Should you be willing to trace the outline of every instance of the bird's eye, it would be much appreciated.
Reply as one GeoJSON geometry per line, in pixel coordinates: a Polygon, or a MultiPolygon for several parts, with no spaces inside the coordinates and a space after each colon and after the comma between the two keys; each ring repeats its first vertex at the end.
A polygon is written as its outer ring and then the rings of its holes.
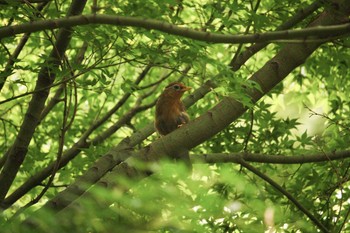
{"type": "Polygon", "coordinates": [[[182,88],[178,85],[174,85],[173,88],[176,90],[180,90],[182,88]]]}

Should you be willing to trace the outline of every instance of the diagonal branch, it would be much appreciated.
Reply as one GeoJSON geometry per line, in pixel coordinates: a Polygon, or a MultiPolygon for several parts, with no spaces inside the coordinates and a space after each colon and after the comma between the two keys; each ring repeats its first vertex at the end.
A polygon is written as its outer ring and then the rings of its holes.
{"type": "MultiPolygon", "coordinates": [[[[231,97],[225,97],[220,103],[198,118],[169,134],[155,141],[148,146],[135,153],[123,163],[120,163],[120,156],[124,149],[131,145],[127,138],[124,142],[125,148],[120,143],[120,147],[112,150],[102,158],[108,158],[110,163],[114,166],[113,170],[104,177],[104,181],[108,189],[117,185],[115,178],[121,175],[133,175],[129,172],[135,159],[143,161],[156,161],[165,156],[176,153],[180,149],[190,149],[198,145],[207,140],[225,128],[244,113],[248,108],[231,97]],[[111,178],[108,181],[107,177],[111,178]]],[[[289,44],[282,48],[275,57],[268,62],[248,80],[255,82],[260,85],[262,91],[246,89],[246,93],[251,97],[253,102],[257,101],[283,80],[290,72],[304,62],[322,43],[289,44]]],[[[350,6],[347,1],[342,1],[338,7],[339,11],[333,9],[322,13],[310,26],[339,24],[350,12],[350,6]]],[[[75,200],[80,195],[82,195],[91,184],[87,186],[84,182],[85,190],[81,190],[79,194],[70,195],[67,189],[58,195],[44,206],[51,208],[55,211],[60,211],[75,200]]],[[[92,167],[89,171],[96,170],[95,173],[100,172],[96,167],[92,167]]],[[[149,129],[148,133],[152,133],[154,129],[149,129]]],[[[81,177],[88,178],[87,173],[81,177]]],[[[101,179],[96,174],[95,178],[101,179]]],[[[134,136],[131,140],[137,140],[134,136]]],[[[127,150],[124,150],[124,154],[127,154],[127,150]]],[[[75,182],[71,187],[77,185],[75,182]]]]}
{"type": "MultiPolygon", "coordinates": [[[[226,97],[217,105],[203,115],[171,133],[155,141],[145,148],[141,149],[138,153],[133,153],[132,157],[119,164],[115,162],[118,156],[124,152],[120,150],[111,151],[108,156],[116,165],[111,172],[104,176],[103,181],[104,186],[111,188],[119,185],[114,178],[123,175],[132,176],[133,166],[135,159],[145,162],[152,161],[156,161],[167,155],[171,157],[171,155],[176,153],[179,149],[190,149],[198,145],[207,140],[225,128],[245,112],[248,108],[231,97],[226,97]]],[[[279,51],[277,55],[268,62],[250,78],[249,82],[257,82],[261,87],[262,91],[254,90],[247,90],[247,94],[251,97],[253,102],[257,101],[261,98],[280,82],[294,69],[304,62],[322,43],[306,43],[304,44],[291,44],[287,45],[279,51]]],[[[345,0],[342,5],[338,8],[344,10],[343,12],[327,11],[323,12],[310,26],[336,24],[344,17],[334,17],[334,14],[338,15],[342,15],[350,14],[350,7],[345,0]]],[[[67,193],[62,192],[53,199],[53,202],[49,202],[44,206],[59,211],[66,207],[71,202],[75,201],[77,196],[72,197],[67,193]]],[[[304,212],[315,223],[319,222],[315,217],[304,212]]],[[[71,208],[67,208],[66,210],[74,211],[74,204],[71,208]]],[[[319,228],[324,230],[323,224],[318,224],[319,228]]],[[[73,203],[79,204],[79,200],[73,203]]]]}
{"type": "MultiPolygon", "coordinates": [[[[151,153],[159,156],[166,152],[170,154],[178,149],[180,145],[186,149],[190,149],[198,145],[207,140],[225,128],[244,113],[248,109],[243,104],[230,97],[225,97],[221,102],[206,113],[170,134],[163,137],[152,144],[150,149],[151,153]]],[[[281,49],[276,56],[269,61],[247,81],[256,83],[260,86],[261,90],[253,89],[247,89],[246,94],[251,97],[253,103],[257,102],[261,98],[284,79],[287,75],[297,67],[305,62],[305,61],[322,43],[307,43],[303,44],[288,44],[281,49]]],[[[341,12],[335,13],[331,11],[324,11],[310,26],[337,24],[344,17],[339,18],[333,16],[341,12]]],[[[350,6],[346,4],[338,9],[344,9],[344,14],[350,14],[350,6]]]]}
{"type": "MultiPolygon", "coordinates": [[[[148,125],[122,141],[114,148],[97,160],[82,176],[75,180],[68,188],[61,192],[48,202],[45,205],[46,207],[54,209],[56,211],[60,211],[85,192],[91,185],[95,183],[109,171],[115,166],[119,164],[129,157],[132,154],[130,150],[152,134],[154,133],[154,128],[153,122],[148,125]]],[[[205,96],[209,92],[210,92],[213,84],[211,82],[207,82],[195,91],[188,97],[184,101],[186,107],[190,107],[192,105],[197,101],[205,96]]]]}
{"type": "MultiPolygon", "coordinates": [[[[82,149],[87,148],[92,145],[97,145],[99,144],[109,137],[124,125],[128,123],[134,116],[140,112],[152,107],[152,105],[146,105],[140,106],[142,100],[148,96],[143,96],[139,98],[139,103],[137,104],[122,116],[115,124],[96,136],[92,140],[87,140],[93,131],[107,121],[128,99],[131,95],[131,93],[125,93],[117,103],[102,117],[90,125],[90,127],[85,131],[77,142],[69,149],[65,151],[59,164],[59,168],[61,168],[78,155],[82,149]]],[[[2,209],[7,209],[15,202],[25,194],[33,188],[38,185],[50,175],[52,170],[54,167],[54,163],[51,163],[45,167],[45,168],[38,172],[19,187],[3,201],[0,205],[2,209]]],[[[152,67],[149,63],[138,76],[134,82],[136,86],[144,79],[152,67]]],[[[186,68],[183,72],[187,72],[190,69],[186,68]]]]}

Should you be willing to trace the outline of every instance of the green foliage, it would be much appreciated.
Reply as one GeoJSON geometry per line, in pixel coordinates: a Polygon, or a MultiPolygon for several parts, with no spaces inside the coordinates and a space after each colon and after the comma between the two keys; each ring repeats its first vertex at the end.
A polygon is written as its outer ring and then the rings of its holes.
{"type": "MultiPolygon", "coordinates": [[[[41,222],[42,216],[40,212],[31,213],[31,221],[40,223],[36,232],[47,231],[47,224],[52,224],[51,232],[84,232],[88,231],[97,232],[116,231],[139,232],[146,231],[169,232],[185,231],[194,232],[260,232],[264,230],[260,219],[269,208],[277,213],[282,211],[277,200],[270,199],[260,182],[255,183],[245,174],[240,171],[239,166],[206,166],[201,165],[195,166],[192,174],[189,178],[187,169],[180,164],[174,164],[167,162],[157,163],[156,173],[140,182],[136,182],[122,177],[115,177],[122,186],[116,189],[107,191],[98,187],[93,188],[91,199],[84,200],[77,206],[79,215],[70,216],[70,212],[63,211],[59,216],[61,220],[58,222],[46,215],[46,223],[41,222]],[[94,211],[101,206],[107,205],[113,203],[102,211],[94,211]]],[[[284,222],[288,219],[293,218],[292,213],[283,213],[283,218],[276,218],[277,222],[284,222]]],[[[23,231],[23,226],[13,224],[14,229],[23,231]]],[[[304,228],[311,227],[306,224],[304,228]]]]}
{"type": "MultiPolygon", "coordinates": [[[[165,161],[149,165],[153,174],[147,178],[132,179],[124,176],[114,177],[118,187],[92,187],[87,194],[59,213],[41,207],[74,182],[90,168],[99,172],[100,158],[119,143],[153,123],[154,117],[154,103],[167,83],[180,80],[195,90],[209,79],[218,86],[187,110],[192,120],[205,113],[227,96],[243,104],[248,110],[229,126],[191,151],[196,159],[202,159],[201,154],[222,153],[256,153],[268,155],[301,157],[307,154],[321,154],[348,150],[350,134],[349,68],[350,64],[349,38],[342,38],[323,45],[303,64],[255,104],[247,93],[251,90],[263,91],[263,86],[247,80],[276,54],[284,44],[270,44],[254,55],[238,71],[233,71],[230,64],[236,53],[247,51],[249,45],[213,44],[135,27],[120,27],[108,25],[88,25],[74,28],[71,41],[59,67],[48,65],[56,77],[45,104],[48,114],[41,116],[32,138],[24,161],[11,187],[9,195],[39,175],[60,157],[72,153],[68,163],[56,171],[52,185],[39,202],[23,212],[17,212],[41,193],[53,172],[36,182],[2,213],[0,218],[1,232],[254,232],[265,232],[270,225],[277,232],[316,232],[316,225],[288,199],[268,183],[248,170],[234,163],[219,164],[195,164],[191,175],[181,163],[165,161]]],[[[238,34],[273,31],[311,1],[201,1],[155,0],[115,1],[99,0],[96,13],[154,19],[201,31],[228,34],[238,34]]],[[[250,163],[257,169],[275,181],[297,200],[332,232],[349,231],[349,161],[344,159],[317,163],[294,164],[250,163]]],[[[57,29],[32,33],[10,69],[6,68],[12,54],[20,43],[22,35],[2,39],[0,47],[0,81],[6,80],[0,94],[0,136],[1,164],[16,138],[24,121],[40,70],[49,62],[49,55],[57,38],[57,29]]],[[[65,17],[71,1],[50,1],[38,15],[35,9],[38,5],[27,1],[7,1],[1,8],[0,17],[2,26],[20,24],[39,19],[55,19],[65,17]]],[[[136,151],[155,141],[159,137],[154,134],[131,148],[136,151]]],[[[309,24],[323,9],[319,9],[293,28],[302,28],[309,24]]],[[[83,14],[92,14],[92,2],[88,2],[83,14]]]]}

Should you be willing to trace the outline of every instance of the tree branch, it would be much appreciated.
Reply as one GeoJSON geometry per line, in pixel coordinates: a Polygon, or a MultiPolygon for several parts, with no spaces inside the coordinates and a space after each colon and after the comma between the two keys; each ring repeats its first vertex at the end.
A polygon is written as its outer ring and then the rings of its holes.
{"type": "MultiPolygon", "coordinates": [[[[109,188],[119,185],[115,183],[115,177],[122,175],[129,176],[129,172],[134,160],[137,159],[145,162],[150,161],[156,161],[167,155],[171,157],[180,148],[190,149],[198,145],[207,140],[225,128],[245,112],[247,108],[237,101],[230,97],[226,97],[220,103],[198,118],[181,127],[173,132],[155,141],[145,148],[134,154],[124,162],[120,164],[112,162],[116,165],[110,173],[103,178],[104,184],[109,188]]],[[[281,49],[275,57],[273,58],[251,77],[249,81],[257,82],[261,87],[262,91],[254,90],[247,90],[247,94],[251,97],[253,102],[257,101],[270,90],[284,79],[290,72],[301,64],[316,50],[321,43],[314,43],[306,44],[290,44],[281,49]]],[[[350,8],[345,0],[339,9],[343,10],[342,12],[324,11],[311,25],[322,25],[336,24],[344,18],[334,17],[334,14],[344,14],[345,15],[350,13],[350,8]]],[[[72,203],[78,196],[70,198],[68,192],[63,195],[65,201],[58,205],[58,202],[49,202],[43,207],[51,207],[57,212],[69,204],[68,199],[72,203]]],[[[121,151],[117,149],[108,154],[109,158],[113,161],[118,158],[118,154],[121,151]]],[[[313,221],[318,222],[313,217],[308,215],[313,221]]],[[[125,141],[126,145],[130,145],[127,138],[125,141]]],[[[59,195],[56,198],[63,198],[63,196],[59,195]]],[[[317,225],[322,229],[322,225],[317,225]]]]}
{"type": "MultiPolygon", "coordinates": [[[[16,60],[26,44],[29,38],[30,34],[31,33],[25,33],[22,37],[19,43],[14,51],[8,60],[4,70],[1,72],[0,77],[0,93],[1,91],[8,76],[9,76],[12,74],[13,66],[14,65],[16,60]]],[[[41,12],[48,2],[44,2],[44,3],[39,5],[36,9],[36,11],[34,15],[35,17],[39,16],[40,12],[41,12]]],[[[34,18],[31,18],[31,22],[33,19],[34,18]]],[[[1,5],[1,0],[0,3],[1,5]]]]}
{"type": "Polygon", "coordinates": [[[319,229],[326,233],[330,232],[329,231],[313,214],[309,211],[296,199],[287,191],[281,186],[269,177],[263,173],[258,170],[243,159],[241,159],[240,164],[244,167],[258,176],[264,180],[268,183],[278,191],[288,198],[295,206],[307,216],[317,225],[319,229]]]}
{"type": "MultiPolygon", "coordinates": [[[[323,5],[324,0],[319,0],[306,7],[301,9],[294,15],[289,19],[283,23],[283,24],[276,28],[276,31],[285,30],[290,28],[294,26],[303,20],[323,5]]],[[[240,67],[251,57],[262,49],[268,45],[268,44],[269,43],[265,42],[263,43],[259,43],[252,45],[249,47],[243,52],[238,55],[233,57],[230,63],[230,67],[235,71],[239,70],[240,67]]]]}
{"type": "MultiPolygon", "coordinates": [[[[94,137],[94,138],[88,141],[88,138],[94,130],[100,126],[108,120],[127,100],[131,95],[131,93],[125,93],[117,103],[102,117],[90,125],[90,127],[85,131],[77,142],[69,149],[65,151],[59,164],[59,168],[61,168],[78,155],[82,149],[87,148],[92,145],[98,145],[109,137],[114,133],[121,127],[131,120],[133,116],[140,112],[145,110],[151,106],[149,105],[139,106],[144,96],[139,99],[139,103],[137,104],[122,116],[115,124],[94,137]]],[[[3,201],[0,205],[1,209],[7,209],[15,202],[33,188],[38,185],[50,175],[52,170],[54,167],[54,163],[50,163],[50,164],[30,178],[19,187],[3,201]]],[[[146,75],[150,70],[152,66],[151,65],[147,65],[135,80],[134,84],[137,85],[146,77],[146,75]]],[[[186,73],[189,69],[185,69],[186,73]]]]}
{"type": "MultiPolygon", "coordinates": [[[[145,110],[145,106],[136,106],[127,112],[112,126],[113,130],[109,128],[97,136],[89,142],[86,140],[92,131],[88,135],[86,131],[76,143],[69,149],[65,151],[60,159],[59,163],[53,162],[48,165],[43,169],[30,178],[19,187],[5,199],[0,203],[1,209],[7,209],[15,202],[33,188],[38,185],[44,180],[51,174],[53,169],[57,166],[56,170],[64,167],[67,163],[73,159],[79,154],[82,149],[87,148],[92,145],[97,145],[107,138],[112,134],[118,129],[124,125],[136,114],[141,111],[145,110]]],[[[90,126],[95,128],[95,125],[90,126]]]]}
{"type": "Polygon", "coordinates": [[[0,4],[3,5],[8,5],[8,2],[17,2],[18,4],[21,3],[21,4],[28,3],[45,3],[45,4],[51,1],[52,0],[0,0],[0,4]]]}
{"type": "Polygon", "coordinates": [[[51,20],[43,20],[0,28],[0,39],[24,33],[30,33],[45,30],[93,24],[104,24],[118,26],[125,26],[138,27],[150,30],[151,29],[196,40],[214,43],[228,43],[232,44],[241,43],[252,43],[272,41],[298,39],[300,44],[307,42],[307,39],[317,39],[319,38],[326,39],[330,37],[349,35],[350,23],[345,23],[346,19],[337,22],[338,25],[312,27],[304,29],[275,31],[271,32],[241,35],[228,35],[206,32],[199,31],[184,27],[178,26],[157,20],[141,18],[121,16],[103,15],[92,15],[83,15],[51,20]]]}
{"type": "MultiPolygon", "coordinates": [[[[140,143],[149,136],[154,133],[154,126],[153,122],[148,125],[131,136],[126,138],[122,141],[114,148],[97,160],[82,176],[75,180],[68,188],[61,192],[52,199],[46,203],[44,208],[51,208],[58,212],[64,208],[84,193],[91,186],[95,183],[109,171],[114,167],[122,162],[126,159],[132,154],[136,155],[129,150],[134,147],[140,143]],[[72,192],[75,195],[71,195],[72,192]]],[[[186,107],[190,107],[192,105],[197,101],[205,96],[209,92],[210,92],[213,84],[211,82],[207,82],[191,94],[191,95],[184,99],[184,103],[186,107]]],[[[124,169],[128,166],[124,164],[124,169]]]]}
{"type": "Polygon", "coordinates": [[[319,154],[300,155],[296,156],[278,155],[255,154],[247,153],[218,153],[198,155],[191,155],[195,163],[201,163],[201,158],[203,158],[202,162],[211,163],[238,163],[243,158],[245,161],[262,163],[279,164],[299,164],[321,162],[325,162],[329,161],[346,159],[350,158],[350,151],[336,151],[332,152],[326,153],[323,152],[319,154]]]}
{"type": "MultiPolygon", "coordinates": [[[[207,140],[225,128],[245,112],[247,108],[236,100],[230,97],[226,97],[220,103],[198,118],[181,127],[173,132],[155,141],[148,146],[142,149],[137,153],[132,153],[132,157],[128,158],[125,162],[120,163],[120,155],[123,149],[127,152],[126,148],[134,146],[131,142],[137,141],[149,134],[154,132],[153,126],[144,129],[145,135],[135,135],[124,140],[119,146],[100,159],[109,159],[109,170],[114,166],[113,170],[103,179],[105,183],[109,188],[117,185],[115,177],[122,175],[129,176],[130,166],[136,158],[142,161],[156,161],[162,158],[166,155],[171,155],[180,148],[190,149],[198,145],[207,140]]],[[[289,44],[282,48],[274,58],[273,58],[249,79],[249,82],[253,81],[259,84],[262,91],[256,90],[247,90],[247,94],[251,97],[253,102],[257,101],[279,83],[294,69],[304,62],[322,43],[289,44]]],[[[325,11],[315,20],[311,26],[322,25],[339,24],[350,11],[350,7],[345,0],[339,7],[340,11],[325,11]]],[[[78,194],[70,195],[68,188],[46,204],[44,207],[50,207],[56,211],[60,210],[72,202],[80,195],[84,193],[91,184],[73,183],[70,187],[75,188],[78,184],[86,189],[80,190],[78,194]],[[60,198],[65,201],[59,202],[60,198]]],[[[101,172],[94,166],[80,178],[88,178],[88,172],[101,172]]],[[[97,175],[93,174],[95,179],[101,179],[97,175]]]]}

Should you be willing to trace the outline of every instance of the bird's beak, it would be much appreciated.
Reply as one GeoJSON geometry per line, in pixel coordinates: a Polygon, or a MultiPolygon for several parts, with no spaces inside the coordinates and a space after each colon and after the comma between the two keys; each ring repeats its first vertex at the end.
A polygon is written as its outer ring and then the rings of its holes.
{"type": "Polygon", "coordinates": [[[191,90],[193,88],[189,87],[185,86],[186,87],[183,87],[182,91],[183,89],[183,92],[191,90]]]}

